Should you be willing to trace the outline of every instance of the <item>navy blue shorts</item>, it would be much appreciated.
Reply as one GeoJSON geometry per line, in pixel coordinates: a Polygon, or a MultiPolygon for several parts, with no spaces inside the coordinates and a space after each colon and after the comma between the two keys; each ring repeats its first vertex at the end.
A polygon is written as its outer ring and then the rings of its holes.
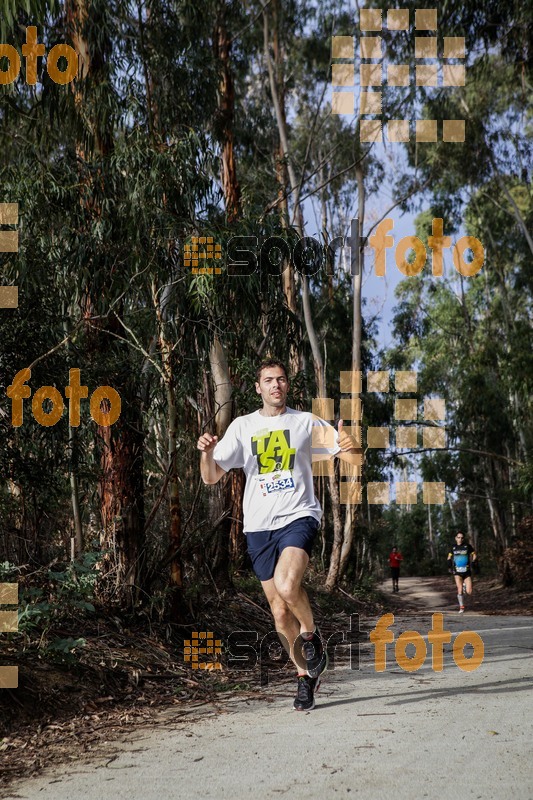
{"type": "Polygon", "coordinates": [[[318,521],[314,517],[308,516],[294,520],[282,528],[271,530],[249,532],[246,537],[248,552],[252,561],[253,569],[259,580],[264,581],[270,580],[274,574],[275,568],[282,550],[290,546],[303,549],[310,557],[314,540],[319,527],[318,521]]]}

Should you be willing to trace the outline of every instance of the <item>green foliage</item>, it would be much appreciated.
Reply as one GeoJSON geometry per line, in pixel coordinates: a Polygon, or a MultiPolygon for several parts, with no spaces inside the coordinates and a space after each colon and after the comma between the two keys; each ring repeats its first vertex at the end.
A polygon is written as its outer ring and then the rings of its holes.
{"type": "Polygon", "coordinates": [[[8,561],[0,562],[0,582],[14,582],[16,579],[20,571],[20,569],[17,565],[13,564],[8,561]]]}
{"type": "Polygon", "coordinates": [[[82,638],[77,638],[70,637],[63,639],[55,639],[47,645],[44,652],[47,657],[54,661],[67,665],[74,665],[78,660],[78,651],[86,646],[86,639],[82,638]]]}
{"type": "Polygon", "coordinates": [[[354,583],[349,585],[350,593],[362,601],[375,602],[378,596],[375,586],[375,579],[372,575],[366,574],[354,583]]]}
{"type": "Polygon", "coordinates": [[[97,562],[101,560],[103,554],[95,552],[87,552],[81,560],[72,562],[60,571],[48,570],[41,586],[21,586],[19,608],[19,631],[29,636],[51,629],[61,621],[73,618],[80,619],[95,612],[95,607],[93,603],[95,586],[98,578],[97,562]]]}
{"type": "MultiPolygon", "coordinates": [[[[211,236],[225,248],[231,236],[295,238],[294,192],[289,191],[265,61],[261,4],[153,0],[133,6],[121,0],[87,0],[87,16],[79,30],[91,55],[90,75],[71,88],[53,84],[41,68],[36,88],[21,80],[0,89],[0,199],[20,203],[20,251],[0,256],[0,282],[19,285],[21,307],[0,314],[0,530],[6,576],[14,561],[35,568],[67,557],[72,529],[72,479],[76,477],[84,533],[101,538],[104,458],[108,454],[140,472],[139,490],[125,500],[118,527],[135,517],[143,531],[142,506],[157,508],[135,564],[148,560],[153,573],[166,561],[170,524],[168,505],[169,441],[176,442],[186,579],[193,585],[204,570],[216,502],[198,486],[196,435],[212,425],[215,413],[209,355],[214,336],[222,343],[231,374],[234,416],[257,407],[254,372],[260,355],[294,356],[291,403],[308,409],[317,389],[298,295],[295,310],[289,309],[279,275],[194,275],[183,267],[183,244],[192,236],[211,236]],[[63,394],[70,367],[80,368],[84,385],[112,385],[121,393],[123,426],[141,443],[134,453],[120,436],[105,443],[83,400],[81,424],[72,436],[66,413],[55,427],[37,425],[27,399],[23,428],[12,428],[6,389],[17,370],[32,364],[31,388],[54,386],[63,394]],[[229,223],[220,173],[231,140],[242,202],[237,217],[229,223]],[[231,74],[234,107],[222,96],[226,65],[231,74]],[[224,30],[232,46],[225,66],[219,48],[224,30]],[[170,413],[175,414],[177,430],[170,430],[170,413]]],[[[420,395],[438,395],[446,399],[449,450],[427,454],[366,451],[365,481],[390,480],[399,471],[447,484],[451,508],[433,509],[436,552],[430,557],[426,507],[400,512],[372,507],[359,515],[349,579],[367,593],[366,577],[386,556],[392,539],[399,539],[409,571],[437,571],[455,518],[464,526],[467,504],[482,547],[502,549],[531,493],[533,354],[530,323],[533,288],[531,251],[523,229],[532,229],[530,76],[530,7],[518,2],[447,1],[439,11],[439,36],[466,36],[468,52],[466,86],[399,92],[383,87],[384,117],[442,119],[467,119],[467,143],[409,143],[403,161],[362,146],[352,124],[329,112],[331,35],[353,35],[353,21],[342,2],[283,1],[266,4],[278,90],[288,124],[289,149],[310,234],[314,218],[324,240],[344,235],[358,195],[357,166],[362,170],[367,204],[381,205],[388,189],[398,202],[417,184],[428,188],[399,203],[401,209],[424,206],[416,221],[416,234],[427,244],[433,217],[442,217],[447,235],[469,233],[484,242],[487,261],[478,277],[463,280],[455,271],[437,280],[406,279],[399,286],[392,350],[378,354],[374,328],[364,309],[362,371],[389,365],[391,370],[418,368],[420,395]]],[[[28,636],[70,614],[92,614],[99,555],[90,551],[81,561],[46,574],[45,587],[29,586],[22,595],[21,628],[28,636]]],[[[349,369],[352,285],[337,262],[330,277],[323,271],[311,279],[311,309],[326,367],[327,394],[339,405],[339,370],[349,369]]],[[[55,0],[7,0],[3,6],[0,40],[21,46],[27,24],[38,23],[40,42],[71,41],[63,5],[55,0]]],[[[364,425],[394,426],[393,398],[369,392],[364,398],[364,425]]],[[[384,30],[388,56],[414,69],[413,36],[384,30]]],[[[164,613],[166,572],[146,601],[147,617],[164,613]]],[[[408,0],[411,22],[419,4],[408,0]]],[[[117,469],[115,483],[130,471],[117,469]]],[[[332,547],[327,525],[326,556],[332,547]]]]}

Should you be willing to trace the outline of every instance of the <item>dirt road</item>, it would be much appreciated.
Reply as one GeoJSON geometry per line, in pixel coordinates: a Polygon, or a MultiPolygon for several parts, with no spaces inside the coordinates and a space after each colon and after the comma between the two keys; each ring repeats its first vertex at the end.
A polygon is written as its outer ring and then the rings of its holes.
{"type": "MultiPolygon", "coordinates": [[[[356,797],[366,800],[428,798],[432,800],[479,798],[486,800],[529,800],[533,797],[532,730],[533,618],[487,616],[451,611],[453,597],[436,596],[427,581],[402,579],[400,585],[405,604],[413,606],[404,613],[397,613],[390,629],[395,641],[385,644],[386,670],[377,672],[377,651],[368,638],[351,661],[328,671],[314,711],[305,714],[292,711],[293,684],[289,671],[286,687],[268,692],[266,702],[231,701],[218,708],[191,711],[190,718],[163,729],[148,729],[109,747],[101,756],[50,772],[12,787],[7,797],[41,800],[159,800],[163,798],[276,798],[286,794],[292,798],[356,797]],[[443,671],[433,671],[432,648],[426,636],[432,625],[432,612],[444,607],[443,626],[451,633],[451,642],[444,645],[443,671]],[[459,668],[457,662],[472,655],[472,647],[454,648],[458,634],[476,630],[483,643],[483,660],[472,672],[459,668]],[[416,671],[406,671],[398,662],[413,655],[414,645],[399,647],[398,636],[409,631],[419,633],[418,656],[426,649],[426,660],[416,671]]],[[[379,621],[365,620],[368,632],[379,621]]]]}
{"type": "Polygon", "coordinates": [[[453,591],[453,587],[450,583],[450,592],[445,594],[435,589],[435,583],[432,578],[406,577],[408,578],[401,577],[399,583],[400,591],[396,594],[392,593],[390,580],[384,582],[377,587],[379,591],[389,596],[403,608],[408,607],[438,611],[450,610],[455,606],[452,602],[455,598],[453,591]]]}

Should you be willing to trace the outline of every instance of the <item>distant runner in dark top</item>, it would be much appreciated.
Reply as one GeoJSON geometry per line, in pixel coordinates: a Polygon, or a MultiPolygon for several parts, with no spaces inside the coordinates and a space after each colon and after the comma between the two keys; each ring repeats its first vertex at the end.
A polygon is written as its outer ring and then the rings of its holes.
{"type": "Polygon", "coordinates": [[[389,563],[391,570],[391,575],[393,588],[393,592],[399,592],[399,585],[400,565],[403,558],[401,553],[396,546],[393,546],[392,551],[389,556],[389,563]]]}
{"type": "Polygon", "coordinates": [[[464,592],[471,596],[473,589],[471,568],[477,557],[473,547],[469,544],[465,542],[465,538],[463,532],[458,532],[455,537],[455,543],[452,547],[448,555],[448,567],[454,576],[457,589],[457,597],[459,604],[459,613],[464,613],[465,608],[464,603],[464,592]]]}

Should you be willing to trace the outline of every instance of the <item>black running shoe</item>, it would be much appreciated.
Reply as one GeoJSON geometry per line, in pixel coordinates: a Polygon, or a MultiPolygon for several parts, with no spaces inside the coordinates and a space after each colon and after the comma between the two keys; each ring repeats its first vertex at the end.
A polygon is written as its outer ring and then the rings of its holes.
{"type": "Polygon", "coordinates": [[[307,676],[298,676],[297,693],[293,705],[293,709],[299,711],[310,711],[315,707],[314,696],[314,692],[317,691],[320,685],[320,680],[317,678],[311,678],[307,676]]]}
{"type": "Polygon", "coordinates": [[[318,678],[323,671],[328,667],[328,658],[327,651],[324,650],[322,640],[317,627],[312,638],[303,642],[302,649],[306,662],[306,669],[307,673],[310,678],[318,678]]]}

